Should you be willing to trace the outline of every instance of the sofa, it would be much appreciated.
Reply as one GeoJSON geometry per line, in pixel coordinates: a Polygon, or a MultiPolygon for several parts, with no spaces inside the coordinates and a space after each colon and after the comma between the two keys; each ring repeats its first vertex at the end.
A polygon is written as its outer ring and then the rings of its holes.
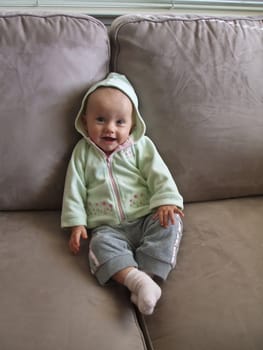
{"type": "Polygon", "coordinates": [[[0,260],[0,350],[104,350],[108,349],[147,350],[263,350],[263,18],[165,14],[131,15],[119,16],[108,29],[99,20],[84,14],[33,12],[2,12],[0,16],[0,99],[0,260]],[[153,315],[143,317],[130,301],[130,296],[126,288],[113,283],[101,288],[89,271],[87,254],[88,242],[84,242],[79,256],[73,256],[68,250],[68,233],[60,230],[60,214],[65,174],[71,152],[79,137],[74,129],[74,120],[84,93],[90,85],[106,76],[109,71],[115,71],[126,75],[138,93],[141,112],[147,125],[147,133],[154,141],[170,169],[185,200],[184,232],[176,266],[165,282],[160,282],[163,294],[153,315]]]}

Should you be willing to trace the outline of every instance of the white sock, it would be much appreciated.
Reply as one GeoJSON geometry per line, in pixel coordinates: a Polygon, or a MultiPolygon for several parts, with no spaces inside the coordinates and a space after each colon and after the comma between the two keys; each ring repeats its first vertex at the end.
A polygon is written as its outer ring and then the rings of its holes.
{"type": "Polygon", "coordinates": [[[159,286],[145,273],[142,271],[137,270],[139,269],[133,268],[127,275],[125,279],[124,284],[131,292],[131,299],[133,303],[137,305],[141,313],[148,315],[153,313],[155,306],[161,295],[161,290],[159,286]]]}

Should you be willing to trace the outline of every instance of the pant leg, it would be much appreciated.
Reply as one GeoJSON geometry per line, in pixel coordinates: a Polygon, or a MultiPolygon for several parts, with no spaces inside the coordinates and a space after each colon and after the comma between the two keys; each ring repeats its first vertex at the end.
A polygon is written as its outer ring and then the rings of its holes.
{"type": "Polygon", "coordinates": [[[137,263],[134,258],[132,248],[127,240],[125,236],[121,231],[116,228],[113,228],[109,226],[101,226],[101,227],[94,229],[91,234],[91,239],[89,247],[89,259],[91,272],[95,275],[98,280],[100,284],[104,284],[115,274],[121,270],[130,266],[138,267],[137,263]]]}
{"type": "Polygon", "coordinates": [[[175,218],[176,221],[174,225],[169,225],[169,227],[165,228],[160,225],[159,220],[153,220],[152,215],[146,216],[143,226],[143,231],[140,246],[136,249],[135,258],[138,264],[138,268],[152,275],[158,276],[164,280],[166,279],[171,269],[175,267],[177,256],[182,235],[183,227],[182,221],[179,215],[176,213],[175,218]]]}

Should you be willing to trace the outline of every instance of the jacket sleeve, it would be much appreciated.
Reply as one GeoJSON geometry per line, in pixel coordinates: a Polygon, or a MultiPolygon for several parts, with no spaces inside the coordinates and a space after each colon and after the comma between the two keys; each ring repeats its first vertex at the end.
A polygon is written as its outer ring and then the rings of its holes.
{"type": "Polygon", "coordinates": [[[176,184],[168,168],[158,152],[154,144],[149,138],[145,136],[139,142],[138,149],[139,167],[144,178],[148,185],[151,197],[150,202],[150,209],[153,209],[162,205],[175,205],[181,209],[183,209],[183,198],[179,192],[176,184]]]}
{"type": "Polygon", "coordinates": [[[61,219],[61,226],[62,228],[75,226],[80,225],[86,226],[87,222],[86,207],[86,181],[85,177],[86,155],[86,142],[82,142],[85,140],[80,140],[74,149],[68,166],[65,182],[63,200],[61,219]]]}

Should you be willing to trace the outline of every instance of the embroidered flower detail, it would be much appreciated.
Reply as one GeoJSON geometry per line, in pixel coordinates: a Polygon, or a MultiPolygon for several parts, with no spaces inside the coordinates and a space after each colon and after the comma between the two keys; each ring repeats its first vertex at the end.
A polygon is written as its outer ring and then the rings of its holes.
{"type": "Polygon", "coordinates": [[[111,204],[106,201],[101,201],[103,202],[95,202],[97,203],[88,202],[87,209],[87,214],[90,216],[95,216],[108,215],[113,212],[113,208],[112,204],[111,204]]]}
{"type": "Polygon", "coordinates": [[[147,196],[145,194],[141,193],[137,193],[132,196],[129,201],[130,207],[137,208],[141,206],[143,206],[147,204],[148,203],[147,196]]]}

